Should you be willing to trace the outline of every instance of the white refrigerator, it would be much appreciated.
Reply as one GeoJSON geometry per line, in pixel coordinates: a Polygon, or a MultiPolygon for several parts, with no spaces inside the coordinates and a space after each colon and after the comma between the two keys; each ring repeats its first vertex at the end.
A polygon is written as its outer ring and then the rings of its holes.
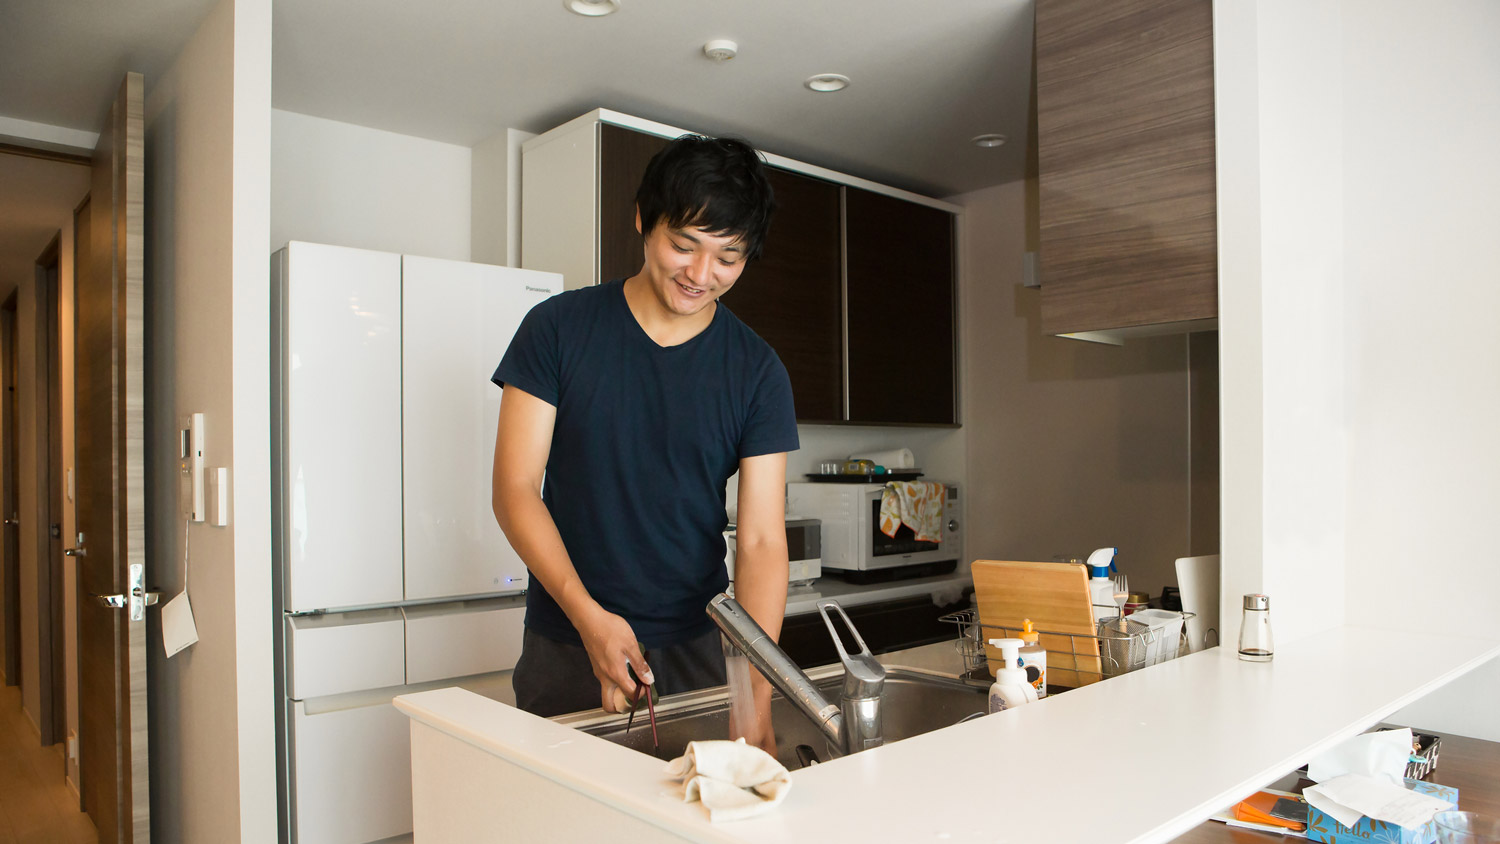
{"type": "Polygon", "coordinates": [[[556,274],[292,241],[272,257],[273,518],[281,838],[298,844],[333,844],[401,840],[411,833],[409,724],[389,702],[398,693],[457,684],[504,699],[509,693],[509,672],[519,655],[527,571],[496,525],[491,509],[490,478],[500,390],[488,380],[528,309],[563,288],[556,274]]]}

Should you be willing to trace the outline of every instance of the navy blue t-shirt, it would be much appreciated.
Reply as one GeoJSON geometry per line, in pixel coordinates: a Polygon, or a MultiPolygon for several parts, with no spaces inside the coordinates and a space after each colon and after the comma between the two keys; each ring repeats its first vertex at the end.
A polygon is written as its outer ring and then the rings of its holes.
{"type": "MultiPolygon", "coordinates": [[[[542,496],[585,588],[606,609],[625,617],[644,647],[655,648],[682,643],[712,628],[705,605],[729,583],[725,567],[726,483],[741,458],[796,450],[798,442],[791,389],[786,371],[773,349],[719,302],[710,326],[687,342],[671,347],[658,346],[630,313],[621,279],[601,285],[564,292],[535,306],[525,318],[491,380],[502,386],[508,383],[558,408],[542,496]]],[[[578,632],[541,583],[533,576],[528,592],[526,626],[557,641],[581,642],[578,632]]]]}

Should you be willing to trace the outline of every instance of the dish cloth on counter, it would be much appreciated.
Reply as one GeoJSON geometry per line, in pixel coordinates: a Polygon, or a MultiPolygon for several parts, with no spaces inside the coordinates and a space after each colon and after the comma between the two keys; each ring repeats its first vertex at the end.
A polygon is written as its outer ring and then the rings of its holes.
{"type": "Polygon", "coordinates": [[[769,811],[783,800],[792,786],[789,771],[761,748],[747,745],[742,738],[735,741],[719,740],[689,742],[685,754],[669,762],[666,771],[668,776],[683,783],[684,802],[700,801],[708,811],[711,822],[732,821],[752,817],[769,811]]]}
{"type": "Polygon", "coordinates": [[[894,537],[903,524],[912,530],[918,541],[941,542],[941,529],[945,496],[945,486],[940,483],[925,481],[888,482],[882,494],[880,513],[880,528],[885,535],[894,537]]]}

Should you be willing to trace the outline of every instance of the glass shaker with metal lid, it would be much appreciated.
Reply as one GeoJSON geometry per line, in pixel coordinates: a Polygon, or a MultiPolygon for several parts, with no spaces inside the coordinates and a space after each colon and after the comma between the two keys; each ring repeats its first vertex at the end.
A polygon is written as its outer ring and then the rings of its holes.
{"type": "Polygon", "coordinates": [[[1244,595],[1242,618],[1239,640],[1239,656],[1243,661],[1268,662],[1272,660],[1274,651],[1269,612],[1269,596],[1257,593],[1244,595]]]}

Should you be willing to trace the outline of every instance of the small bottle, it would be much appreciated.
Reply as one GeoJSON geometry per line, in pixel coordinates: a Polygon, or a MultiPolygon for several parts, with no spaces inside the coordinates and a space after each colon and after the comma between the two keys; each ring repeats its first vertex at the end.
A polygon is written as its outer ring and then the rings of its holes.
{"type": "Polygon", "coordinates": [[[996,679],[990,688],[988,698],[988,709],[991,714],[1038,700],[1036,690],[1026,681],[1026,673],[1019,665],[1019,650],[1025,643],[1019,638],[997,638],[988,640],[991,645],[1001,650],[1004,660],[1005,666],[996,672],[996,679]]]}
{"type": "Polygon", "coordinates": [[[1239,640],[1239,656],[1242,660],[1258,662],[1268,662],[1272,660],[1274,651],[1269,612],[1269,596],[1262,594],[1245,594],[1243,601],[1243,609],[1239,640]]]}
{"type": "Polygon", "coordinates": [[[1019,651],[1021,667],[1025,670],[1028,681],[1036,691],[1038,699],[1045,698],[1047,694],[1046,680],[1047,666],[1047,652],[1039,643],[1039,634],[1034,628],[1030,619],[1024,619],[1020,639],[1026,643],[1019,651]]]}

